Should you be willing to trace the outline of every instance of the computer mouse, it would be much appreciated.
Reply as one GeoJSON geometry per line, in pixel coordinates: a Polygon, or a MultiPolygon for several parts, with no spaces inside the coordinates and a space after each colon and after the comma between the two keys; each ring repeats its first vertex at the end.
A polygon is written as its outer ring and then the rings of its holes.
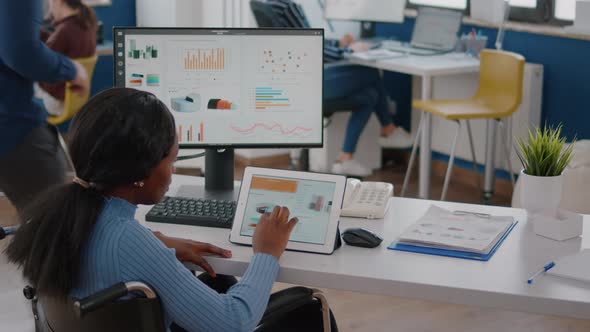
{"type": "Polygon", "coordinates": [[[368,230],[361,228],[349,228],[342,233],[342,237],[345,243],[349,245],[354,246],[369,248],[374,248],[380,245],[383,239],[376,234],[368,230]]]}

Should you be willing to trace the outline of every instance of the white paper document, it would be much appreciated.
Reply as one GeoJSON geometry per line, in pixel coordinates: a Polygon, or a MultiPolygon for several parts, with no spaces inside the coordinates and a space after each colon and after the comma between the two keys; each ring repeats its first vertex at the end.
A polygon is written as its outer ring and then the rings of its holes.
{"type": "Polygon", "coordinates": [[[563,257],[555,261],[555,267],[546,272],[549,274],[586,282],[590,282],[590,249],[585,249],[575,254],[563,257]]]}
{"type": "Polygon", "coordinates": [[[349,55],[352,58],[356,58],[362,60],[371,61],[401,57],[405,57],[405,54],[400,52],[392,51],[385,49],[376,49],[363,52],[355,52],[349,55]]]}
{"type": "Polygon", "coordinates": [[[457,250],[485,254],[489,253],[515,221],[513,217],[509,216],[493,216],[476,212],[464,211],[449,211],[433,205],[428,210],[425,214],[401,234],[398,242],[404,244],[442,249],[457,250]]]}

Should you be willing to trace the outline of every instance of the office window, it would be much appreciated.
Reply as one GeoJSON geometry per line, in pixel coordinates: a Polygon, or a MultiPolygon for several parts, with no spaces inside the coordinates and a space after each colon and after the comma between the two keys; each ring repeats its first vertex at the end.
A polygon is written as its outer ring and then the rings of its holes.
{"type": "Polygon", "coordinates": [[[537,23],[547,23],[551,18],[552,14],[550,9],[552,9],[551,2],[555,0],[508,0],[511,6],[510,11],[510,20],[517,21],[537,23]]]}
{"type": "Polygon", "coordinates": [[[515,7],[530,8],[536,8],[537,6],[537,0],[510,0],[509,2],[511,6],[515,7]]]}
{"type": "Polygon", "coordinates": [[[409,0],[409,4],[415,6],[420,5],[440,7],[448,8],[465,10],[467,7],[467,0],[409,0]]]}
{"type": "Polygon", "coordinates": [[[562,20],[573,21],[575,17],[575,6],[576,0],[555,0],[555,11],[554,15],[556,19],[562,20]]]}

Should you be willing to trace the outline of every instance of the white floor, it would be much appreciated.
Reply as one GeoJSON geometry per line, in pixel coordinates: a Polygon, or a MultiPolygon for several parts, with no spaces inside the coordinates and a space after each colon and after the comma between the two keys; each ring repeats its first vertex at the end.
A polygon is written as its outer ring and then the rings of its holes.
{"type": "MultiPolygon", "coordinates": [[[[22,278],[20,273],[14,265],[8,264],[5,255],[0,254],[0,331],[15,332],[34,332],[34,323],[29,302],[24,297],[22,293],[22,288],[26,285],[22,278]]],[[[3,252],[8,240],[0,240],[0,251],[3,252]]]]}

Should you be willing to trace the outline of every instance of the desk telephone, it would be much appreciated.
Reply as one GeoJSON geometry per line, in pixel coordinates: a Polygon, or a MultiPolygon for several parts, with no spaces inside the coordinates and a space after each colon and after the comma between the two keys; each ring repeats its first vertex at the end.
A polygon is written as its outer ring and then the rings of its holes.
{"type": "Polygon", "coordinates": [[[343,205],[341,212],[341,216],[348,217],[355,217],[373,219],[378,219],[383,218],[387,210],[389,203],[389,199],[393,194],[393,185],[388,183],[380,182],[362,182],[356,179],[348,179],[344,196],[343,205]]]}

